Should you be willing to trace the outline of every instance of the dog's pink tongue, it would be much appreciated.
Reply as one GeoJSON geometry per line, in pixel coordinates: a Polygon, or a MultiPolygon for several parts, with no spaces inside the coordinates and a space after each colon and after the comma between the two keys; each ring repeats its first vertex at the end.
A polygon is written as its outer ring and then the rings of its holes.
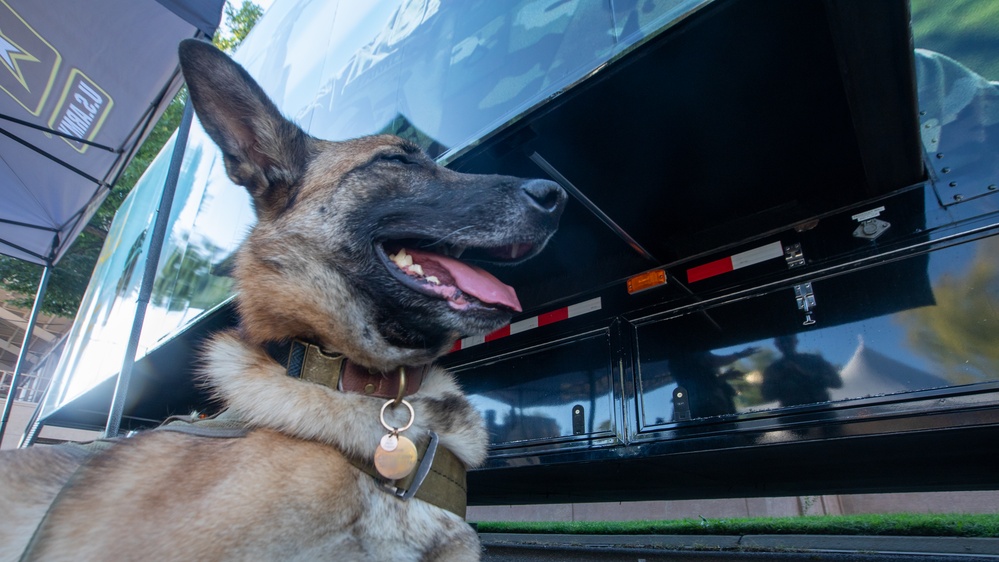
{"type": "Polygon", "coordinates": [[[485,270],[442,255],[407,248],[406,252],[413,257],[414,263],[420,263],[426,270],[427,264],[435,263],[449,273],[453,279],[456,286],[466,293],[485,303],[502,305],[518,312],[523,312],[519,300],[513,288],[503,283],[485,270]]]}

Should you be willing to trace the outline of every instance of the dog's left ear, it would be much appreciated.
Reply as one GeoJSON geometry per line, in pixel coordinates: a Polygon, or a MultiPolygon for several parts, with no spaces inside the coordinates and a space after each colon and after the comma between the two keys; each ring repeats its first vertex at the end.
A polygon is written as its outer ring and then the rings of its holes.
{"type": "Polygon", "coordinates": [[[234,182],[247,188],[253,198],[258,216],[262,219],[274,216],[285,208],[291,197],[291,190],[304,172],[307,162],[309,137],[296,125],[284,117],[262,89],[242,67],[209,43],[191,38],[180,43],[179,54],[181,66],[194,107],[205,130],[222,150],[228,175],[234,182]]]}

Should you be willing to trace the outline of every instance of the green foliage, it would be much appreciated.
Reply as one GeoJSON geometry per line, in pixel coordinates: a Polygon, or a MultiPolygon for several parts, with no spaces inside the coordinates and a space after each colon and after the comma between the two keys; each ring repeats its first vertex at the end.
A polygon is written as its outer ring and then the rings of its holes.
{"type": "Polygon", "coordinates": [[[479,533],[548,533],[571,534],[629,534],[710,535],[788,534],[833,535],[920,536],[963,537],[999,537],[999,514],[902,514],[869,514],[865,515],[777,517],[771,518],[694,519],[614,522],[480,522],[475,525],[479,533]]]}
{"type": "Polygon", "coordinates": [[[234,8],[231,3],[227,2],[224,9],[225,19],[225,27],[228,31],[220,30],[213,39],[213,43],[219,48],[231,54],[245,38],[252,29],[263,13],[262,8],[250,1],[245,1],[239,9],[234,8]]]}
{"type": "Polygon", "coordinates": [[[999,237],[992,237],[979,242],[974,257],[966,270],[949,272],[936,283],[934,289],[935,305],[906,311],[899,317],[907,329],[907,337],[911,348],[939,365],[948,381],[956,385],[993,380],[999,370],[999,347],[995,342],[995,333],[982,327],[994,309],[996,298],[999,293],[999,265],[994,258],[999,252],[999,237]]]}
{"type": "MultiPolygon", "coordinates": [[[[97,257],[103,244],[103,237],[85,231],[77,239],[74,244],[51,273],[42,310],[46,314],[72,318],[75,313],[87,285],[97,257]]],[[[0,255],[0,280],[4,289],[13,294],[14,298],[8,300],[8,304],[23,308],[31,308],[42,272],[42,266],[0,255]]]]}
{"type": "Polygon", "coordinates": [[[214,261],[225,255],[224,250],[206,241],[199,244],[180,245],[174,248],[167,258],[162,272],[154,282],[152,296],[153,304],[174,311],[190,308],[209,309],[220,303],[231,294],[233,280],[222,271],[230,265],[227,259],[218,264],[214,261]]]}
{"type": "Polygon", "coordinates": [[[911,6],[915,47],[936,51],[960,62],[968,68],[990,80],[999,80],[999,24],[999,3],[994,0],[949,0],[945,2],[938,0],[911,0],[911,6]]]}
{"type": "MultiPolygon", "coordinates": [[[[176,130],[180,123],[187,95],[186,88],[182,88],[169,105],[117,181],[103,203],[89,222],[87,228],[76,240],[53,270],[42,306],[43,313],[66,317],[75,315],[116,212],[147,168],[176,130]]],[[[7,304],[26,308],[32,305],[42,270],[41,266],[0,255],[0,286],[16,296],[7,304]]],[[[231,53],[242,42],[262,14],[262,8],[247,0],[238,10],[227,2],[225,9],[226,23],[212,41],[221,49],[231,53]]]]}

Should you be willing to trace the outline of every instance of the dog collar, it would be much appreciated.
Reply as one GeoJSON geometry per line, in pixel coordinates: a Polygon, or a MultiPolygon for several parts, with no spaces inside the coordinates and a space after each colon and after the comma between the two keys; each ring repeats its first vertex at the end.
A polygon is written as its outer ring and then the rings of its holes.
{"type": "Polygon", "coordinates": [[[399,367],[405,370],[405,389],[398,388],[398,377],[393,376],[397,371],[388,373],[372,370],[354,363],[341,354],[324,352],[319,346],[299,340],[294,340],[284,343],[268,343],[265,347],[268,354],[286,368],[288,376],[312,382],[346,392],[353,392],[383,398],[399,398],[415,394],[419,389],[430,365],[399,367]]]}
{"type": "MultiPolygon", "coordinates": [[[[265,346],[269,356],[286,368],[288,376],[323,385],[336,390],[365,394],[374,397],[399,400],[418,391],[430,366],[400,367],[405,370],[405,377],[370,370],[350,361],[343,355],[324,352],[317,345],[297,340],[286,343],[272,343],[265,346]],[[399,387],[399,378],[404,378],[403,388],[399,387]]],[[[408,476],[397,480],[388,480],[379,473],[371,461],[350,458],[351,463],[358,469],[374,478],[384,491],[405,501],[414,497],[465,518],[467,502],[466,468],[463,462],[446,447],[440,446],[437,433],[429,431],[429,439],[421,440],[417,447],[417,466],[408,476]]]]}

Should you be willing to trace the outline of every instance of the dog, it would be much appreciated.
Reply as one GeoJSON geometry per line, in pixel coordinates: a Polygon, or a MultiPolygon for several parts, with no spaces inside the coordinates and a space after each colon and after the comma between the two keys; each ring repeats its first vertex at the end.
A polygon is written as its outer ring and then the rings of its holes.
{"type": "Polygon", "coordinates": [[[440,166],[410,142],[387,134],[336,142],[315,139],[285,117],[243,68],[208,43],[190,39],[179,45],[180,60],[192,103],[205,131],[220,148],[229,178],[249,191],[258,220],[235,256],[239,326],[210,338],[199,375],[226,409],[218,418],[204,422],[180,421],[89,449],[76,446],[35,447],[2,455],[0,555],[1,560],[320,560],[478,560],[481,551],[477,535],[464,520],[464,470],[479,465],[486,457],[487,437],[482,420],[450,374],[431,364],[463,336],[488,333],[509,322],[520,306],[514,291],[471,261],[517,264],[538,254],[553,235],[566,202],[566,194],[555,182],[461,173],[440,166]]]}

